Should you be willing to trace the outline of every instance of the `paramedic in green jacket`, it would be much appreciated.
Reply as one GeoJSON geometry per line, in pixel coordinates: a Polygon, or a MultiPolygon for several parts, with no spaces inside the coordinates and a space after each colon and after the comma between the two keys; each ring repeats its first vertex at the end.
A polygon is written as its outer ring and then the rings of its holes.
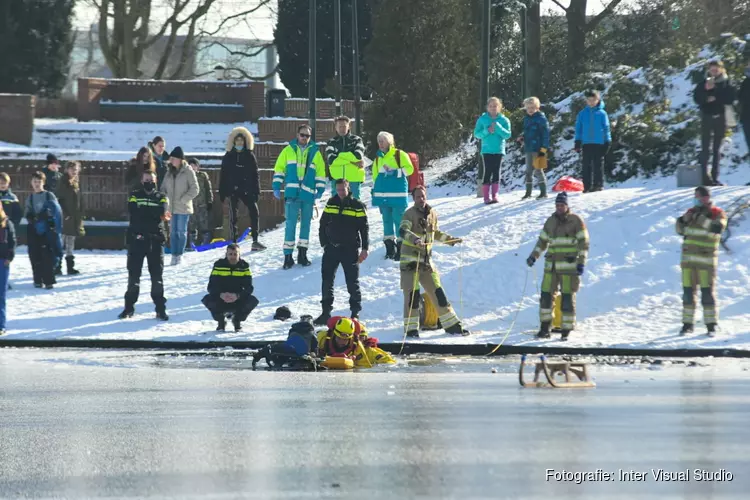
{"type": "Polygon", "coordinates": [[[283,268],[288,269],[294,266],[293,251],[294,253],[297,221],[299,216],[301,223],[299,238],[297,242],[298,254],[297,263],[304,266],[312,265],[307,256],[310,229],[315,201],[322,197],[326,185],[324,161],[316,143],[311,141],[312,130],[309,125],[301,125],[298,129],[297,136],[282,151],[275,164],[272,186],[276,199],[281,199],[282,184],[284,189],[286,228],[283,249],[285,258],[283,268]]]}
{"type": "Polygon", "coordinates": [[[481,151],[484,169],[483,182],[483,194],[485,204],[491,204],[498,203],[497,195],[499,190],[500,172],[502,161],[505,154],[505,141],[511,137],[511,125],[509,119],[502,114],[502,101],[496,97],[491,97],[487,103],[487,112],[480,116],[475,127],[474,136],[481,141],[481,151]]]}
{"type": "Polygon", "coordinates": [[[402,217],[408,206],[409,201],[408,182],[408,177],[414,172],[414,168],[407,153],[395,148],[393,134],[382,131],[377,135],[378,149],[372,169],[373,182],[372,197],[373,206],[378,207],[381,213],[384,227],[384,240],[386,248],[386,259],[400,260],[401,238],[397,236],[402,217]]]}
{"type": "Polygon", "coordinates": [[[328,142],[325,154],[332,181],[332,193],[336,193],[336,180],[343,179],[349,181],[352,198],[360,200],[360,186],[365,181],[364,158],[365,149],[362,139],[350,132],[350,118],[346,116],[340,116],[335,119],[335,126],[337,135],[328,142]]]}

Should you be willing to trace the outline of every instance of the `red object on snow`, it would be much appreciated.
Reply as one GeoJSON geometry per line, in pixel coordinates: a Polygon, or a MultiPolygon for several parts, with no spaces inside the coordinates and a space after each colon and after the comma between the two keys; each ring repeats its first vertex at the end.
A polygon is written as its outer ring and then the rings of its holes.
{"type": "Polygon", "coordinates": [[[582,192],[584,189],[583,183],[582,181],[570,176],[564,176],[557,181],[551,191],[559,192],[563,191],[568,192],[582,192]]]}
{"type": "Polygon", "coordinates": [[[410,194],[417,186],[424,185],[424,174],[420,171],[419,164],[419,156],[415,153],[407,153],[414,168],[413,174],[408,177],[408,187],[410,194]]]}

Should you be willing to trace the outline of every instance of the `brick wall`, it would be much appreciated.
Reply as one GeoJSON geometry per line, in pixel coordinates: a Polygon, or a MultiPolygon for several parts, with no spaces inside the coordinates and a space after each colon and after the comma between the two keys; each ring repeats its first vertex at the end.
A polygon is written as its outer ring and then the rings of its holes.
{"type": "Polygon", "coordinates": [[[63,98],[59,99],[45,98],[35,96],[35,118],[61,118],[76,117],[78,114],[78,110],[77,101],[72,98],[63,98]]]}
{"type": "Polygon", "coordinates": [[[30,145],[32,140],[34,112],[34,96],[25,94],[0,94],[0,141],[26,145],[30,145]]]}
{"type": "MultiPolygon", "coordinates": [[[[298,126],[309,123],[306,119],[260,119],[258,122],[258,133],[261,141],[272,142],[281,142],[286,143],[296,137],[298,126]]],[[[326,141],[332,137],[335,133],[334,123],[332,119],[326,120],[316,120],[316,139],[319,141],[326,141]]]]}
{"type": "MultiPolygon", "coordinates": [[[[289,98],[285,102],[285,117],[291,117],[309,119],[309,99],[289,98]]],[[[335,108],[335,101],[329,100],[319,100],[316,101],[316,115],[318,119],[328,119],[336,117],[335,108]]],[[[348,116],[353,119],[355,114],[354,105],[354,101],[350,100],[342,100],[342,114],[348,116]]],[[[362,112],[369,105],[369,101],[361,101],[362,112]]]]}

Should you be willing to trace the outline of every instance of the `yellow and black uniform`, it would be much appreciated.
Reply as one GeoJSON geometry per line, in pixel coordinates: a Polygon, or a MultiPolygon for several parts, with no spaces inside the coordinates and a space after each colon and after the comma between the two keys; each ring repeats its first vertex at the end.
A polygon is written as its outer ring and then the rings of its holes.
{"type": "Polygon", "coordinates": [[[448,300],[442,286],[439,274],[431,259],[433,242],[438,241],[452,246],[461,241],[439,230],[437,211],[428,205],[421,209],[414,205],[405,211],[399,227],[400,236],[403,240],[400,259],[401,287],[404,292],[404,324],[408,336],[418,337],[419,323],[419,307],[420,283],[432,303],[437,305],[440,323],[447,333],[466,335],[470,332],[464,330],[460,321],[448,300]],[[424,243],[424,247],[417,245],[417,239],[424,243]]]}
{"type": "Polygon", "coordinates": [[[562,328],[564,336],[575,328],[575,317],[576,295],[580,285],[580,278],[588,256],[589,244],[589,233],[582,218],[568,210],[564,215],[554,214],[547,220],[529,260],[531,266],[546,250],[544,274],[541,290],[540,305],[540,318],[542,325],[541,337],[543,332],[548,335],[549,327],[552,320],[552,311],[553,297],[560,287],[562,292],[562,328]]]}
{"type": "Polygon", "coordinates": [[[237,328],[241,322],[245,321],[248,316],[259,303],[258,299],[253,294],[252,274],[247,262],[241,259],[233,266],[226,257],[215,262],[212,270],[207,289],[208,293],[201,301],[211,313],[213,318],[221,324],[225,323],[225,315],[232,313],[233,325],[237,328]],[[221,299],[222,293],[230,293],[238,295],[236,302],[228,303],[221,299]]]}
{"type": "Polygon", "coordinates": [[[715,298],[715,282],[721,233],[727,228],[727,217],[722,209],[712,206],[702,206],[697,208],[692,208],[678,219],[676,225],[676,232],[680,235],[684,236],[681,262],[683,291],[683,324],[693,327],[697,298],[697,287],[701,288],[701,299],[704,315],[704,322],[712,332],[718,320],[718,311],[715,298]]]}
{"type": "Polygon", "coordinates": [[[369,229],[366,209],[363,203],[349,195],[342,199],[336,195],[329,199],[320,220],[319,237],[321,246],[325,249],[322,260],[322,316],[316,320],[316,324],[324,324],[328,319],[333,307],[335,274],[340,264],[343,268],[347,287],[350,297],[349,303],[353,318],[361,311],[361,294],[359,282],[359,249],[367,251],[369,247],[369,229]]]}
{"type": "Polygon", "coordinates": [[[327,330],[322,331],[317,334],[318,352],[318,357],[333,356],[348,357],[354,359],[358,344],[359,335],[361,331],[361,327],[358,321],[350,318],[338,316],[328,319],[327,330]]]}
{"type": "Polygon", "coordinates": [[[162,277],[163,267],[164,222],[167,211],[167,198],[163,193],[154,189],[148,191],[142,188],[132,192],[128,201],[128,208],[130,219],[127,235],[128,255],[127,259],[128,277],[128,287],[125,297],[125,311],[119,316],[124,317],[132,316],[135,304],[138,300],[140,288],[140,280],[144,259],[146,259],[151,279],[151,296],[156,308],[157,315],[162,319],[166,319],[164,294],[162,277]]]}

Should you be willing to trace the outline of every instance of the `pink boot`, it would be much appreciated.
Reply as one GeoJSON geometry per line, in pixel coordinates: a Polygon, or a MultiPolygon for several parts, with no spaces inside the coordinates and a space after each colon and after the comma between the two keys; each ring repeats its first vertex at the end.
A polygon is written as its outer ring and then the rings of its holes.
{"type": "Polygon", "coordinates": [[[491,203],[490,196],[490,185],[484,184],[483,183],[482,190],[483,190],[484,202],[485,204],[489,204],[491,203]]]}
{"type": "Polygon", "coordinates": [[[494,182],[491,186],[491,203],[498,203],[497,195],[498,195],[499,188],[499,184],[494,182]]]}

